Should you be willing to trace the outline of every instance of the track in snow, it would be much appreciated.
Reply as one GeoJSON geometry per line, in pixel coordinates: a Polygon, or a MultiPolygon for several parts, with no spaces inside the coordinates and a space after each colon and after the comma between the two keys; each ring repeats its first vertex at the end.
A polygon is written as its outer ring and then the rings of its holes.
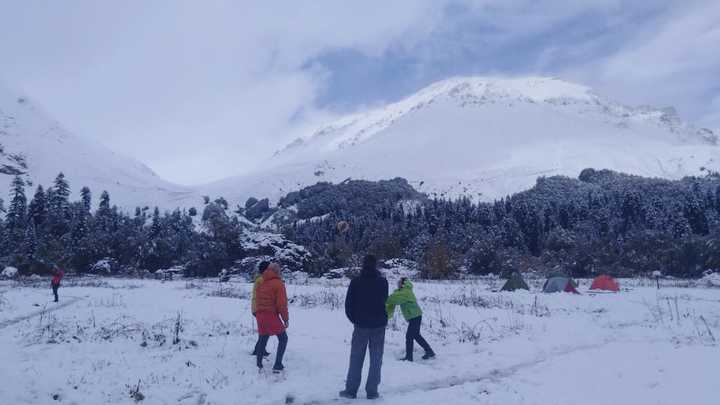
{"type": "MultiPolygon", "coordinates": [[[[494,381],[510,377],[519,371],[530,368],[556,358],[582,351],[597,349],[611,342],[610,340],[602,343],[577,346],[566,349],[559,349],[531,360],[514,364],[510,366],[489,371],[480,375],[452,376],[436,380],[409,385],[396,387],[392,387],[382,391],[382,398],[388,399],[416,392],[427,392],[450,388],[462,385],[482,382],[485,381],[494,381]]],[[[327,405],[334,404],[353,403],[353,400],[339,398],[315,400],[300,402],[303,405],[327,405]]]]}
{"type": "Polygon", "coordinates": [[[54,312],[65,307],[69,306],[82,299],[83,298],[77,297],[68,297],[61,302],[49,308],[47,306],[41,310],[35,311],[29,314],[18,317],[0,322],[0,330],[13,325],[32,318],[38,316],[45,314],[54,312]]]}

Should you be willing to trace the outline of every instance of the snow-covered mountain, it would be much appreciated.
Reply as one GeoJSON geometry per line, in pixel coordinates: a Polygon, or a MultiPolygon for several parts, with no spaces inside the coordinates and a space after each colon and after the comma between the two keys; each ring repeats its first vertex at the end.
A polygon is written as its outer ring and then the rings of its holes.
{"type": "Polygon", "coordinates": [[[450,196],[464,194],[485,199],[497,198],[532,186],[538,176],[565,175],[576,177],[583,168],[611,169],[638,175],[672,178],[701,173],[701,168],[719,169],[720,155],[717,136],[710,130],[695,127],[682,121],[672,108],[630,107],[599,96],[587,87],[548,77],[500,78],[471,77],[450,79],[436,83],[401,101],[375,110],[347,116],[319,129],[305,138],[298,139],[274,155],[275,164],[261,171],[225,180],[203,187],[203,194],[224,195],[230,200],[241,201],[251,195],[276,199],[287,192],[320,181],[338,182],[347,178],[371,180],[398,176],[407,178],[418,190],[450,196]]]}
{"type": "Polygon", "coordinates": [[[60,170],[66,174],[75,193],[84,185],[90,186],[97,198],[102,190],[108,190],[114,203],[127,210],[140,206],[159,206],[165,208],[201,206],[201,195],[223,196],[233,204],[242,204],[250,196],[275,200],[288,193],[320,181],[340,182],[348,178],[372,180],[405,177],[418,191],[453,196],[462,194],[488,200],[531,187],[538,176],[565,175],[576,177],[583,168],[611,169],[639,175],[672,178],[702,173],[701,168],[720,169],[720,149],[716,133],[683,122],[673,110],[647,107],[629,107],[602,97],[586,87],[552,78],[530,77],[510,79],[471,77],[450,79],[436,83],[401,101],[373,110],[347,116],[320,128],[277,152],[260,170],[199,187],[184,187],[165,181],[140,162],[117,154],[100,145],[70,134],[29,99],[0,87],[0,197],[6,199],[12,177],[17,173],[34,184],[26,191],[30,195],[37,184],[49,185],[60,170]]]}
{"type": "Polygon", "coordinates": [[[98,144],[75,136],[64,129],[30,99],[0,85],[0,198],[8,200],[9,185],[15,175],[19,175],[32,184],[26,190],[26,194],[31,197],[37,185],[49,186],[59,172],[63,172],[70,183],[75,198],[83,186],[88,186],[93,193],[96,205],[101,192],[106,189],[111,195],[111,202],[129,211],[135,206],[158,205],[169,208],[179,204],[187,206],[192,203],[198,206],[202,203],[190,189],[170,183],[160,178],[149,168],[136,160],[117,154],[98,144]]]}

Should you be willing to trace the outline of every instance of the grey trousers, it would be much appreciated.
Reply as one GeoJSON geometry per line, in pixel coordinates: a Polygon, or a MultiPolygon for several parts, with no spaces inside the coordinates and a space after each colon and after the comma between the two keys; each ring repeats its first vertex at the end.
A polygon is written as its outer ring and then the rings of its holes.
{"type": "Polygon", "coordinates": [[[368,376],[366,383],[366,392],[369,394],[376,394],[381,380],[381,371],[384,349],[385,327],[367,329],[363,328],[355,327],[353,333],[352,338],[349,368],[346,383],[346,391],[352,393],[356,394],[360,386],[362,370],[366,353],[369,347],[369,356],[370,364],[368,376]]]}

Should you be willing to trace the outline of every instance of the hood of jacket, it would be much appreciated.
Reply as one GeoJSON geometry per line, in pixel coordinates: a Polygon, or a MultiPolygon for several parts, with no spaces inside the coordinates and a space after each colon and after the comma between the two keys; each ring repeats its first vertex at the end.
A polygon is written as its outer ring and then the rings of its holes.
{"type": "Polygon", "coordinates": [[[277,279],[281,280],[281,278],[279,274],[273,270],[269,268],[263,272],[262,277],[264,281],[268,281],[270,280],[277,279]]]}

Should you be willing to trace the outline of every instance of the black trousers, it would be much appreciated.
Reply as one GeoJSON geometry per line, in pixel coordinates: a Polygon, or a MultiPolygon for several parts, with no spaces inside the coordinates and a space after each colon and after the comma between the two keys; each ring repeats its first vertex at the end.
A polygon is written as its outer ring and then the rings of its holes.
{"type": "MultiPolygon", "coordinates": [[[[283,357],[287,346],[288,340],[288,336],[286,332],[276,335],[278,339],[278,346],[276,355],[274,368],[282,368],[282,363],[283,357]]],[[[270,337],[269,335],[261,335],[257,343],[256,348],[256,352],[257,366],[262,369],[262,363],[263,355],[265,352],[268,341],[270,337]]]]}
{"type": "Polygon", "coordinates": [[[426,354],[430,354],[434,353],[430,346],[425,339],[421,336],[420,331],[422,320],[422,316],[421,316],[408,320],[408,326],[406,334],[406,358],[410,360],[414,359],[413,358],[414,344],[415,340],[424,350],[426,354]]]}
{"type": "MultiPolygon", "coordinates": [[[[258,348],[260,345],[261,337],[262,336],[258,335],[258,339],[254,347],[254,349],[252,353],[252,355],[256,356],[258,352],[258,348]]],[[[265,355],[266,352],[262,354],[265,355]]]]}
{"type": "Polygon", "coordinates": [[[59,285],[60,284],[52,284],[52,288],[54,296],[54,301],[57,302],[59,301],[58,293],[59,285]]]}

